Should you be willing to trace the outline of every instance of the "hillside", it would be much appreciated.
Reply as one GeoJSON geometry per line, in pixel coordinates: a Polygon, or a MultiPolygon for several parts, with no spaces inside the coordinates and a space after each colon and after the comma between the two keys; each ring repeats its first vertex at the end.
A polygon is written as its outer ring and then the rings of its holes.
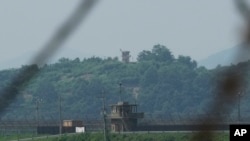
{"type": "Polygon", "coordinates": [[[198,62],[199,66],[204,66],[209,69],[213,69],[217,67],[218,65],[223,66],[230,66],[232,64],[236,64],[242,62],[248,61],[250,59],[249,56],[249,49],[243,49],[245,48],[241,45],[239,45],[225,50],[224,50],[209,56],[206,58],[198,62]],[[236,58],[237,56],[237,60],[236,58]]]}
{"type": "MultiPolygon", "coordinates": [[[[217,73],[223,70],[223,67],[212,70],[208,70],[203,67],[197,67],[197,63],[188,56],[182,56],[174,57],[169,49],[161,45],[155,45],[151,51],[142,51],[138,56],[136,63],[122,63],[116,58],[109,58],[103,59],[96,57],[89,58],[82,60],[77,58],[73,60],[62,58],[56,63],[39,67],[35,65],[29,66],[24,66],[19,69],[4,70],[0,72],[0,89],[3,90],[8,84],[13,77],[19,72],[26,67],[31,67],[30,72],[39,70],[39,74],[29,82],[24,84],[25,88],[21,90],[19,96],[14,103],[10,107],[6,109],[3,119],[35,119],[36,115],[36,101],[39,101],[39,114],[42,119],[57,119],[59,111],[59,97],[62,97],[63,118],[67,119],[100,118],[101,103],[100,94],[104,91],[108,106],[119,101],[119,83],[122,82],[122,92],[121,96],[123,100],[133,103],[135,102],[139,104],[139,110],[143,111],[156,117],[166,116],[171,114],[189,115],[191,112],[194,115],[205,114],[209,108],[209,104],[214,94],[214,90],[217,78],[217,73]]],[[[246,104],[242,108],[242,112],[248,112],[246,104]]],[[[248,103],[248,98],[245,98],[242,103],[248,103]]]]}

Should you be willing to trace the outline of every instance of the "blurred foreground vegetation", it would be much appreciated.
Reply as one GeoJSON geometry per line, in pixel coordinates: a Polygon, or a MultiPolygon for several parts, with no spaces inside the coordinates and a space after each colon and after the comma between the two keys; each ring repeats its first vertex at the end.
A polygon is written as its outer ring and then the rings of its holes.
{"type": "MultiPolygon", "coordinates": [[[[188,141],[191,139],[192,135],[191,133],[168,133],[162,134],[164,133],[160,134],[123,134],[125,135],[119,134],[111,134],[109,137],[109,141],[188,141]]],[[[36,140],[37,141],[103,141],[103,134],[80,134],[82,135],[78,135],[64,136],[60,138],[55,138],[36,140]]],[[[229,141],[229,137],[227,134],[223,133],[219,134],[219,133],[214,136],[214,140],[212,141],[229,141]]]]}
{"type": "MultiPolygon", "coordinates": [[[[108,139],[110,141],[190,141],[193,135],[193,133],[136,133],[130,134],[109,134],[108,139]]],[[[5,141],[27,139],[29,138],[32,141],[32,137],[33,137],[33,141],[103,141],[104,139],[103,134],[99,133],[86,133],[82,134],[79,134],[75,135],[67,134],[60,136],[62,137],[55,137],[38,135],[43,138],[36,139],[37,136],[25,135],[18,135],[4,136],[0,136],[0,141],[5,141]]],[[[226,133],[216,133],[214,136],[213,141],[229,141],[229,135],[226,133]]]]}

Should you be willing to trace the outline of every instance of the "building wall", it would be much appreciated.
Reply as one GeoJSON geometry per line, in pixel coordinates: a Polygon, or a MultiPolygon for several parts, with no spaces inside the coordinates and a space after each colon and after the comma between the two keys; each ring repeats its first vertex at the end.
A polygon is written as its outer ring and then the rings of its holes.
{"type": "Polygon", "coordinates": [[[114,132],[130,131],[132,131],[136,130],[137,124],[137,119],[111,119],[111,131],[114,132]]]}
{"type": "Polygon", "coordinates": [[[229,125],[225,125],[221,124],[223,125],[215,125],[217,126],[213,125],[138,125],[140,126],[136,127],[136,131],[195,131],[206,130],[206,129],[222,131],[223,130],[229,130],[229,125]]]}
{"type": "MultiPolygon", "coordinates": [[[[37,127],[37,133],[40,134],[50,134],[54,135],[55,134],[59,134],[59,126],[39,126],[41,127],[37,127]]],[[[62,133],[75,133],[75,128],[77,127],[62,127],[62,133]]]]}

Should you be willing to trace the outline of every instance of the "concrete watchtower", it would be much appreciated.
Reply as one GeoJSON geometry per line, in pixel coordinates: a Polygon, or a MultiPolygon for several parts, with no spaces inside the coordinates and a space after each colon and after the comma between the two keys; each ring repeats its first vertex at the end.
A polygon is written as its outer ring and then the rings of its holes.
{"type": "Polygon", "coordinates": [[[124,51],[120,50],[122,54],[122,62],[127,63],[131,62],[130,61],[130,56],[131,58],[130,53],[130,51],[124,51]]]}
{"type": "Polygon", "coordinates": [[[137,113],[137,105],[135,104],[130,104],[127,102],[118,102],[117,104],[111,105],[111,113],[110,117],[111,121],[111,131],[114,132],[132,131],[136,130],[137,124],[138,119],[143,118],[144,114],[145,113],[137,113]]]}

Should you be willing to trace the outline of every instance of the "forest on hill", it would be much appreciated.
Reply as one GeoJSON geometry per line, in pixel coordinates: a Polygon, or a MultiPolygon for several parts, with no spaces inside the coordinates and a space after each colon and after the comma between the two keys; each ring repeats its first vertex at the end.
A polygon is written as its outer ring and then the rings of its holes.
{"type": "MultiPolygon", "coordinates": [[[[26,119],[35,118],[37,106],[36,104],[37,100],[39,104],[39,113],[42,119],[58,119],[59,96],[62,100],[63,117],[72,119],[93,118],[99,118],[102,104],[99,97],[103,93],[105,94],[107,106],[116,103],[120,98],[131,103],[137,103],[139,106],[139,110],[156,117],[178,114],[179,115],[195,115],[206,114],[211,106],[211,100],[215,97],[217,84],[221,78],[220,73],[229,68],[219,66],[215,69],[209,70],[204,67],[198,67],[196,62],[190,56],[181,56],[175,57],[168,48],[162,45],[156,45],[150,50],[145,50],[138,54],[137,62],[125,63],[119,61],[117,57],[113,58],[109,57],[104,59],[97,57],[93,57],[80,60],[79,58],[73,59],[61,58],[56,64],[49,64],[39,67],[37,65],[23,66],[22,68],[5,70],[0,71],[0,93],[19,72],[28,67],[30,72],[39,71],[39,73],[30,81],[24,84],[24,88],[20,91],[18,97],[12,105],[7,108],[4,115],[3,119],[11,119],[15,118],[26,119]],[[120,95],[119,84],[122,83],[122,92],[120,95]]],[[[249,111],[248,104],[250,96],[245,95],[242,101],[241,112],[248,116],[249,111]]],[[[250,63],[247,62],[236,65],[229,66],[233,70],[237,70],[239,66],[250,63]]],[[[236,107],[232,114],[237,114],[236,107]]],[[[250,91],[247,88],[246,95],[250,91]]],[[[247,80],[250,80],[247,74],[247,80]]]]}

